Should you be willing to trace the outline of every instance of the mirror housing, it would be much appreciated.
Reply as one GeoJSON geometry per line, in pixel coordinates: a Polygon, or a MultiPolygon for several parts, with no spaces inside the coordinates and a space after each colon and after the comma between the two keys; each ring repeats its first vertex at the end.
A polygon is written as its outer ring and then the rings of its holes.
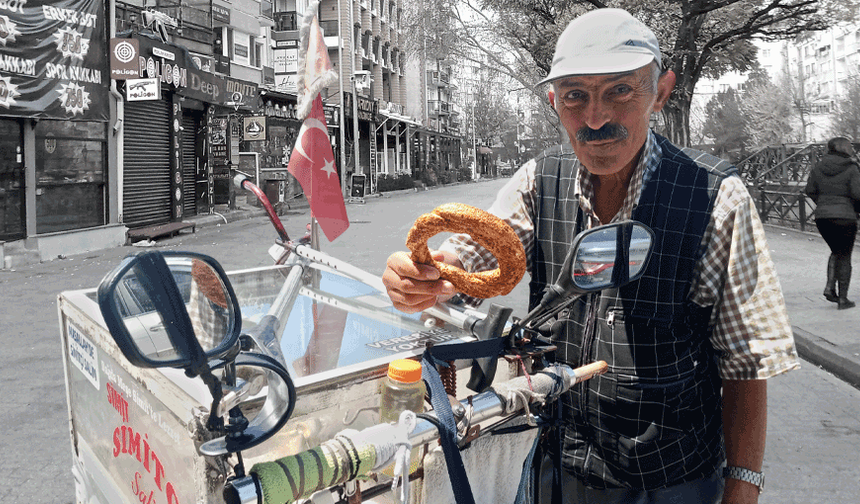
{"type": "Polygon", "coordinates": [[[208,256],[198,253],[148,250],[128,256],[102,280],[97,291],[98,304],[107,327],[124,356],[135,366],[151,368],[164,367],[185,368],[190,377],[199,375],[207,365],[208,360],[223,357],[238,343],[241,327],[241,312],[234,292],[225,272],[217,261],[208,256]]]}

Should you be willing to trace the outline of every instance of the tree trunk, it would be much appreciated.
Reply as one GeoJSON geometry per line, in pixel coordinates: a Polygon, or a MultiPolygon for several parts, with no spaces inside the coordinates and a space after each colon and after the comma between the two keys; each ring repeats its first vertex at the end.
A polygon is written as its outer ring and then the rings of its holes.
{"type": "Polygon", "coordinates": [[[676,145],[680,147],[685,147],[689,146],[690,140],[690,130],[689,126],[690,114],[690,103],[683,104],[676,101],[674,103],[668,104],[663,108],[662,113],[664,121],[663,128],[658,128],[658,132],[665,136],[676,145]]]}

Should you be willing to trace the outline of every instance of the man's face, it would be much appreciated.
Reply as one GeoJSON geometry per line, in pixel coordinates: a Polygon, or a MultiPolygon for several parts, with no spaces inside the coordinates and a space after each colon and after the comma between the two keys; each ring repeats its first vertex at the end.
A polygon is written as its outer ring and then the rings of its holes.
{"type": "Polygon", "coordinates": [[[572,146],[580,161],[591,173],[599,176],[616,174],[626,169],[632,169],[646,140],[651,113],[660,111],[668,99],[676,78],[671,71],[660,76],[655,89],[652,64],[628,73],[599,75],[573,76],[556,80],[548,96],[569,135],[572,146]]]}

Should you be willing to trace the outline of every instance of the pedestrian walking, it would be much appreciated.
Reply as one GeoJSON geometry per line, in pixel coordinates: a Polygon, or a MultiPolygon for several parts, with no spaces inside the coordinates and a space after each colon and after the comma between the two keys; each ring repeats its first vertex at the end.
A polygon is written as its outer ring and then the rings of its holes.
{"type": "MultiPolygon", "coordinates": [[[[530,308],[534,308],[549,284],[558,278],[573,237],[586,228],[631,219],[646,223],[655,233],[655,248],[644,277],[626,286],[584,296],[565,309],[552,326],[555,360],[575,367],[594,360],[607,360],[609,371],[571,389],[561,400],[561,424],[554,449],[560,482],[558,499],[565,504],[648,503],[756,503],[765,479],[761,471],[765,445],[768,378],[798,367],[791,327],[760,219],[753,201],[733,165],[704,153],[678,147],[649,129],[649,118],[666,104],[676,81],[673,71],[662,69],[661,51],[653,31],[624,10],[601,8],[573,20],[559,38],[549,76],[549,99],[568,133],[570,143],[550,148],[522,166],[499,194],[489,211],[506,221],[522,240],[530,276],[530,308]]],[[[434,267],[415,263],[407,252],[390,255],[383,279],[395,307],[408,313],[423,310],[456,293],[434,267]]],[[[467,235],[455,235],[434,252],[434,259],[474,272],[497,268],[496,259],[467,235]]],[[[458,293],[459,301],[474,301],[458,293]]]]}
{"type": "Polygon", "coordinates": [[[805,192],[816,204],[815,213],[815,222],[820,234],[830,248],[830,253],[827,268],[827,278],[823,295],[828,301],[837,303],[839,310],[853,308],[856,304],[847,298],[852,271],[851,258],[857,232],[858,206],[860,206],[860,168],[855,161],[852,143],[845,137],[831,138],[827,145],[827,151],[822,158],[813,168],[808,179],[805,192]]]}

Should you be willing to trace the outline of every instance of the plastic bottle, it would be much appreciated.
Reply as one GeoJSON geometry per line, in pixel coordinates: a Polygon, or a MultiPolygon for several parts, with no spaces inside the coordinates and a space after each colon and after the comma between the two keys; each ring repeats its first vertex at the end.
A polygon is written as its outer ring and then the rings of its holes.
{"type": "Polygon", "coordinates": [[[417,414],[423,412],[425,389],[422,379],[422,368],[420,362],[408,359],[395,359],[389,365],[387,377],[384,381],[381,393],[380,406],[381,422],[398,422],[400,413],[405,410],[411,410],[417,414]]]}
{"type": "MultiPolygon", "coordinates": [[[[424,404],[425,388],[422,378],[422,368],[420,362],[408,359],[395,359],[389,365],[387,378],[383,382],[380,400],[380,416],[382,422],[398,423],[401,412],[405,410],[411,410],[417,414],[423,412],[424,404]]],[[[414,472],[419,466],[419,448],[413,448],[410,457],[410,473],[414,472]]],[[[381,471],[389,476],[393,474],[393,464],[381,471]]]]}

